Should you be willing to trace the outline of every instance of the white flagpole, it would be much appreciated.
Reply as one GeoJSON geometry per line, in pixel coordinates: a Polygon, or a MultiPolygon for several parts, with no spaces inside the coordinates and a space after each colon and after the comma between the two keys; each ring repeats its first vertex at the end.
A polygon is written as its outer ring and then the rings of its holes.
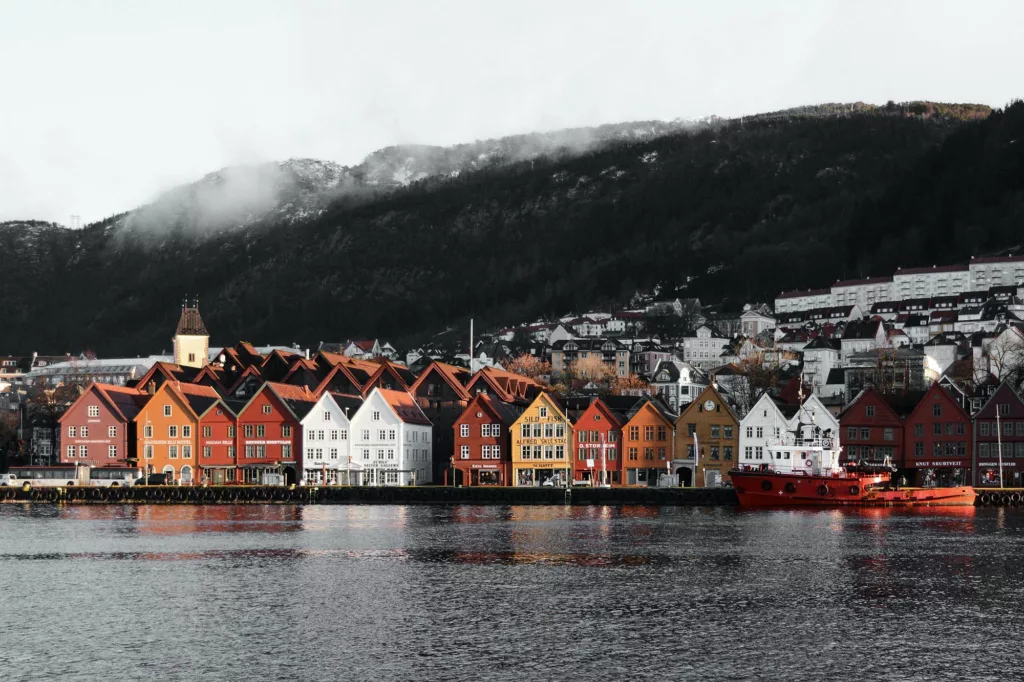
{"type": "Polygon", "coordinates": [[[697,471],[698,467],[699,451],[699,444],[698,437],[695,430],[693,434],[694,446],[694,467],[693,476],[692,487],[696,487],[697,471]]]}

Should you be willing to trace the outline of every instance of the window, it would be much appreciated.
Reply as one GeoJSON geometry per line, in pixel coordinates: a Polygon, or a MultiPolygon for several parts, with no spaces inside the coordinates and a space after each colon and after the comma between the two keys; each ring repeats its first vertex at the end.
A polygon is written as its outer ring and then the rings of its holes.
{"type": "Polygon", "coordinates": [[[733,427],[728,425],[723,427],[724,435],[724,439],[733,439],[733,427]]]}
{"type": "Polygon", "coordinates": [[[720,460],[719,450],[719,446],[711,446],[710,449],[710,460],[720,460]]]}
{"type": "Polygon", "coordinates": [[[492,459],[500,459],[500,446],[498,445],[493,445],[492,448],[492,459]]]}
{"type": "Polygon", "coordinates": [[[638,460],[638,448],[634,447],[630,447],[628,450],[628,458],[630,461],[634,461],[638,460]]]}
{"type": "Polygon", "coordinates": [[[394,429],[390,429],[388,433],[388,440],[392,441],[396,440],[396,430],[394,429]]]}
{"type": "Polygon", "coordinates": [[[229,438],[234,438],[236,435],[236,426],[232,425],[229,425],[227,430],[228,432],[227,434],[229,438]]]}
{"type": "Polygon", "coordinates": [[[183,425],[182,428],[182,436],[183,438],[187,438],[191,437],[191,426],[189,425],[183,425]]]}
{"type": "Polygon", "coordinates": [[[857,427],[847,427],[847,439],[852,441],[857,439],[857,427]]]}
{"type": "Polygon", "coordinates": [[[246,444],[244,448],[244,453],[246,458],[255,458],[255,446],[246,444]]]}
{"type": "Polygon", "coordinates": [[[980,430],[980,436],[989,436],[989,423],[986,421],[979,422],[980,430]]]}
{"type": "Polygon", "coordinates": [[[177,425],[168,425],[168,438],[177,438],[178,434],[178,429],[177,425]]]}
{"type": "Polygon", "coordinates": [[[749,460],[753,459],[753,446],[745,446],[744,451],[744,455],[745,459],[749,460]]]}
{"type": "Polygon", "coordinates": [[[182,448],[182,459],[191,459],[192,454],[190,445],[183,445],[182,448]]]}
{"type": "Polygon", "coordinates": [[[860,432],[861,436],[861,440],[870,440],[870,427],[861,427],[860,432]]]}
{"type": "Polygon", "coordinates": [[[469,459],[470,455],[470,446],[466,445],[462,445],[460,449],[460,455],[461,459],[469,459]]]}
{"type": "Polygon", "coordinates": [[[753,436],[753,427],[746,427],[746,437],[748,438],[752,438],[753,436]]]}
{"type": "MultiPolygon", "coordinates": [[[[378,432],[378,440],[386,440],[387,431],[383,429],[379,429],[378,432]]],[[[414,435],[414,439],[415,441],[415,437],[414,435]]]]}
{"type": "Polygon", "coordinates": [[[1013,433],[1013,422],[1003,422],[1002,427],[1002,432],[1004,436],[1011,436],[1013,433]]]}
{"type": "Polygon", "coordinates": [[[77,429],[75,426],[69,426],[68,429],[68,435],[71,439],[72,438],[76,437],[77,429]]]}
{"type": "Polygon", "coordinates": [[[380,419],[380,412],[378,411],[373,411],[372,414],[372,420],[375,421],[379,421],[380,419]]]}
{"type": "Polygon", "coordinates": [[[630,440],[635,441],[639,440],[639,426],[629,426],[629,436],[630,440]]]}
{"type": "Polygon", "coordinates": [[[724,446],[723,450],[723,454],[724,460],[729,461],[733,459],[733,446],[724,446]]]}
{"type": "Polygon", "coordinates": [[[176,445],[168,446],[168,459],[178,459],[178,448],[176,445]]]}
{"type": "Polygon", "coordinates": [[[755,447],[756,459],[758,460],[762,460],[764,452],[762,451],[764,450],[763,446],[757,446],[755,447]]]}
{"type": "Polygon", "coordinates": [[[323,422],[327,422],[331,421],[331,414],[330,412],[325,410],[323,413],[323,422]]]}
{"type": "Polygon", "coordinates": [[[923,424],[915,424],[914,429],[914,435],[917,437],[922,437],[923,435],[923,424]]]}
{"type": "Polygon", "coordinates": [[[468,437],[470,433],[470,426],[467,424],[461,424],[460,427],[460,437],[468,437]]]}
{"type": "Polygon", "coordinates": [[[657,426],[657,441],[663,441],[667,440],[667,428],[664,426],[657,426]]]}
{"type": "Polygon", "coordinates": [[[542,407],[539,407],[539,417],[542,418],[546,418],[548,415],[548,408],[544,406],[540,406],[542,407]]]}
{"type": "Polygon", "coordinates": [[[925,453],[924,452],[924,442],[915,442],[915,457],[923,457],[925,453]]]}
{"type": "Polygon", "coordinates": [[[87,409],[87,413],[89,417],[99,417],[99,410],[98,406],[89,406],[87,409]]]}
{"type": "Polygon", "coordinates": [[[84,445],[78,445],[78,454],[79,458],[84,458],[88,457],[88,447],[84,445]]]}
{"type": "Polygon", "coordinates": [[[998,404],[998,414],[1001,416],[1005,416],[1009,415],[1009,410],[1010,404],[998,404]]]}
{"type": "Polygon", "coordinates": [[[956,424],[953,422],[947,422],[945,426],[945,431],[946,435],[954,435],[956,427],[956,424]]]}
{"type": "Polygon", "coordinates": [[[67,445],[66,457],[69,458],[74,458],[75,456],[75,446],[73,445],[69,445],[68,447],[67,445]]]}
{"type": "Polygon", "coordinates": [[[204,446],[203,449],[203,459],[207,459],[212,457],[212,447],[210,446],[204,446]]]}
{"type": "Polygon", "coordinates": [[[645,425],[644,430],[644,440],[648,442],[654,440],[655,429],[653,425],[645,425]]]}
{"type": "Polygon", "coordinates": [[[687,426],[688,436],[691,437],[696,433],[696,423],[688,423],[687,426]]]}
{"type": "Polygon", "coordinates": [[[757,427],[756,428],[756,437],[758,438],[762,438],[764,434],[763,431],[764,431],[763,427],[759,426],[757,427]]]}
{"type": "Polygon", "coordinates": [[[170,405],[164,405],[163,408],[163,415],[164,417],[168,417],[172,416],[172,406],[170,405]]]}
{"type": "Polygon", "coordinates": [[[259,423],[256,427],[256,437],[261,438],[265,437],[265,425],[259,423]]]}
{"type": "Polygon", "coordinates": [[[481,448],[481,459],[490,459],[490,453],[491,449],[489,445],[483,445],[481,448]]]}
{"type": "Polygon", "coordinates": [[[932,410],[933,416],[938,417],[942,417],[942,405],[939,403],[933,403],[932,410]]]}
{"type": "Polygon", "coordinates": [[[82,438],[84,438],[88,437],[89,433],[89,427],[87,426],[83,426],[81,427],[80,428],[80,434],[82,438]]]}
{"type": "Polygon", "coordinates": [[[117,456],[117,446],[115,445],[110,445],[112,446],[108,446],[108,458],[116,458],[117,456]]]}
{"type": "Polygon", "coordinates": [[[271,413],[271,406],[268,404],[262,406],[262,413],[266,415],[272,414],[271,413]]]}
{"type": "Polygon", "coordinates": [[[368,429],[365,429],[361,430],[361,439],[364,440],[369,440],[370,438],[370,430],[368,429]]]}
{"type": "Polygon", "coordinates": [[[667,457],[667,451],[666,447],[662,446],[663,447],[658,447],[658,460],[665,461],[667,457]]]}
{"type": "Polygon", "coordinates": [[[617,436],[618,432],[614,430],[607,432],[607,442],[612,443],[617,442],[618,438],[617,436]]]}
{"type": "Polygon", "coordinates": [[[867,405],[865,409],[865,413],[867,417],[871,417],[875,416],[875,406],[871,405],[867,405]]]}
{"type": "Polygon", "coordinates": [[[336,448],[330,448],[329,453],[330,459],[335,460],[339,459],[338,458],[338,449],[336,448]]]}
{"type": "Polygon", "coordinates": [[[543,446],[544,458],[547,459],[553,459],[553,450],[551,446],[543,446]]]}
{"type": "Polygon", "coordinates": [[[938,436],[942,435],[942,424],[938,422],[933,423],[933,435],[938,436]]]}
{"type": "Polygon", "coordinates": [[[144,458],[148,460],[154,458],[154,446],[150,445],[144,445],[144,458]]]}
{"type": "Polygon", "coordinates": [[[720,436],[720,426],[716,424],[710,426],[710,437],[717,440],[720,436]]]}
{"type": "Polygon", "coordinates": [[[521,446],[521,460],[527,460],[531,459],[531,447],[527,445],[523,445],[525,446],[521,446]]]}
{"type": "Polygon", "coordinates": [[[289,444],[283,444],[281,447],[281,455],[282,459],[286,460],[290,460],[292,457],[292,446],[289,444]]]}
{"type": "Polygon", "coordinates": [[[250,438],[254,436],[254,426],[250,424],[246,424],[244,427],[244,435],[246,438],[250,438]]]}
{"type": "Polygon", "coordinates": [[[565,438],[565,423],[560,422],[555,425],[555,437],[560,438],[565,438]]]}

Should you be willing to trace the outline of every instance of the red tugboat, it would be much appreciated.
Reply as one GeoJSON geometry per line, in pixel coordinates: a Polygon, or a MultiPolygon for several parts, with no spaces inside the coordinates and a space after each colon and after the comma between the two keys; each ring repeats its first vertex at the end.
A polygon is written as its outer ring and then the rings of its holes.
{"type": "Polygon", "coordinates": [[[840,464],[841,447],[828,437],[801,438],[806,424],[800,423],[794,433],[790,443],[780,439],[767,447],[771,463],[732,469],[729,474],[741,507],[764,508],[791,506],[831,506],[974,505],[976,492],[969,486],[921,488],[902,487],[891,481],[896,469],[888,462],[877,464],[840,464]]]}

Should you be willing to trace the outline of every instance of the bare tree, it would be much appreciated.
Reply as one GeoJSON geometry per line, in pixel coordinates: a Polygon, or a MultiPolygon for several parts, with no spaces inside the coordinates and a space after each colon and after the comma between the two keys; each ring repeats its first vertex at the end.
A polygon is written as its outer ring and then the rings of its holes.
{"type": "Polygon", "coordinates": [[[985,349],[991,374],[1001,381],[1007,381],[1015,387],[1019,387],[1024,379],[1024,338],[1016,329],[1011,327],[1006,330],[994,339],[985,349]]]}

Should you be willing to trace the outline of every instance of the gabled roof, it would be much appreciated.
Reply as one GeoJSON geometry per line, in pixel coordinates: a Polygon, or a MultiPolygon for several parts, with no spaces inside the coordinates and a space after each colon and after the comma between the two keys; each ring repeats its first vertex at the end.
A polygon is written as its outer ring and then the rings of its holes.
{"type": "Polygon", "coordinates": [[[713,383],[707,386],[695,399],[684,408],[678,418],[677,423],[685,418],[691,411],[694,412],[702,411],[704,402],[710,398],[715,401],[717,405],[723,406],[738,426],[741,420],[720,392],[716,389],[713,383]]]}
{"type": "Polygon", "coordinates": [[[191,384],[176,382],[167,382],[166,386],[175,391],[183,398],[197,418],[201,417],[212,407],[221,401],[220,394],[212,387],[195,384],[191,384]]]}
{"type": "Polygon", "coordinates": [[[829,350],[839,352],[839,343],[835,340],[826,338],[819,335],[810,341],[803,349],[805,352],[809,350],[829,350]]]}
{"type": "Polygon", "coordinates": [[[527,377],[492,367],[486,367],[479,370],[466,384],[466,390],[471,395],[478,390],[477,384],[481,382],[486,383],[499,399],[505,402],[523,402],[530,399],[533,393],[539,392],[544,389],[539,383],[527,377]]]}
{"type": "MultiPolygon", "coordinates": [[[[136,388],[132,388],[109,384],[94,382],[89,385],[77,400],[81,400],[87,392],[92,391],[105,403],[112,412],[124,422],[132,421],[149,400],[151,396],[146,392],[136,388]]],[[[58,421],[62,421],[72,411],[68,410],[62,415],[58,421]]]]}
{"type": "MultiPolygon", "coordinates": [[[[951,396],[947,390],[938,382],[934,382],[922,396],[918,402],[914,407],[907,415],[908,420],[914,417],[919,410],[926,409],[926,404],[930,405],[933,401],[927,399],[929,395],[936,392],[955,405],[956,409],[964,420],[969,420],[970,416],[964,409],[960,401],[951,396]]],[[[959,391],[960,389],[956,382],[952,382],[959,391]]],[[[962,390],[963,397],[966,397],[962,390]]]]}
{"type": "Polygon", "coordinates": [[[236,414],[240,415],[244,411],[254,402],[259,395],[268,390],[272,392],[276,398],[290,413],[296,421],[301,421],[316,404],[318,396],[312,393],[308,388],[273,382],[265,382],[236,414]]]}
{"type": "Polygon", "coordinates": [[[409,388],[410,392],[418,395],[419,388],[432,373],[437,373],[461,399],[468,400],[471,396],[462,380],[469,380],[469,373],[466,369],[449,364],[434,360],[424,369],[409,388]]]}
{"type": "Polygon", "coordinates": [[[383,360],[379,365],[370,378],[366,385],[373,385],[379,378],[385,374],[389,374],[397,381],[400,388],[407,391],[415,381],[415,376],[403,365],[399,365],[388,360],[383,360]]]}
{"type": "Polygon", "coordinates": [[[881,322],[877,320],[863,320],[861,321],[850,321],[847,325],[842,336],[842,340],[864,340],[873,339],[878,336],[879,329],[881,322]]]}
{"type": "Polygon", "coordinates": [[[372,391],[378,393],[393,411],[398,418],[405,423],[432,426],[432,422],[427,417],[409,392],[376,388],[372,391]]]}
{"type": "Polygon", "coordinates": [[[649,411],[654,413],[664,421],[670,427],[674,426],[674,421],[677,416],[669,411],[667,406],[660,400],[647,396],[642,396],[638,398],[634,398],[635,402],[633,406],[629,409],[626,415],[627,419],[626,425],[644,411],[649,411]]]}
{"type": "MultiPolygon", "coordinates": [[[[1023,402],[1020,396],[1008,382],[1003,380],[988,399],[984,402],[982,406],[975,415],[975,418],[980,418],[988,409],[990,404],[992,404],[1000,394],[1007,393],[1019,403],[1023,402]]],[[[989,378],[994,379],[994,377],[989,378]]]]}
{"type": "Polygon", "coordinates": [[[475,410],[483,409],[490,412],[492,416],[499,420],[505,427],[510,427],[518,418],[518,413],[507,403],[497,399],[489,394],[484,393],[480,393],[474,396],[456,422],[460,421],[463,416],[470,414],[475,410]]]}

